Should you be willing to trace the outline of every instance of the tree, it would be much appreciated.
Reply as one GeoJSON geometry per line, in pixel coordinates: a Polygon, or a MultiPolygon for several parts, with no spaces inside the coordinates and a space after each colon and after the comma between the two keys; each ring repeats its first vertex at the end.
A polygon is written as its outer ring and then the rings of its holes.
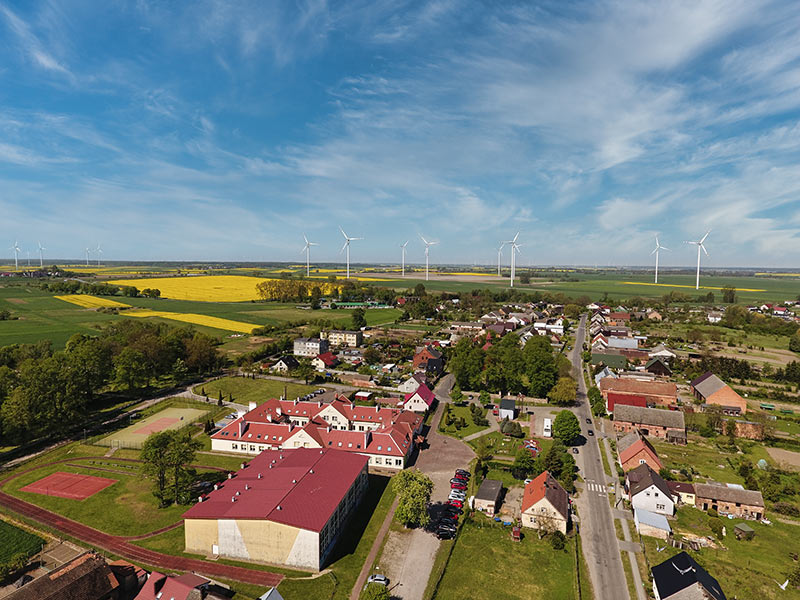
{"type": "Polygon", "coordinates": [[[193,438],[189,429],[169,430],[170,435],[166,453],[166,458],[172,473],[174,492],[174,500],[175,504],[185,503],[189,500],[188,495],[188,487],[190,482],[188,478],[188,467],[195,458],[197,452],[202,446],[202,442],[193,438]]]}
{"type": "Polygon", "coordinates": [[[555,530],[551,535],[550,540],[552,548],[557,551],[561,551],[565,548],[566,540],[566,536],[559,530],[555,530]]]}
{"type": "Polygon", "coordinates": [[[535,461],[530,451],[524,447],[520,447],[517,452],[513,463],[511,467],[512,476],[520,480],[526,479],[532,472],[535,466],[535,461]]]}
{"type": "Polygon", "coordinates": [[[735,444],[736,434],[737,427],[735,419],[728,419],[725,424],[725,431],[731,445],[735,444]]]}
{"type": "Polygon", "coordinates": [[[482,390],[479,395],[479,401],[485,406],[490,403],[491,397],[489,393],[485,390],[482,390]]]}
{"type": "Polygon", "coordinates": [[[149,379],[149,375],[145,357],[141,352],[130,347],[126,347],[117,356],[114,362],[114,379],[117,383],[126,387],[129,391],[141,386],[149,379]]]}
{"type": "Polygon", "coordinates": [[[406,469],[394,476],[391,483],[394,491],[399,497],[398,505],[395,515],[398,521],[406,527],[416,526],[425,527],[431,521],[427,510],[433,486],[432,480],[426,475],[417,469],[406,469]]]}
{"type": "Polygon", "coordinates": [[[372,365],[377,364],[381,361],[381,354],[377,348],[371,346],[365,350],[363,354],[364,361],[368,364],[372,365]]]}
{"type": "Polygon", "coordinates": [[[524,284],[526,285],[530,283],[531,278],[529,270],[524,272],[520,274],[520,283],[524,284]]]}
{"type": "Polygon", "coordinates": [[[462,400],[464,396],[460,388],[457,383],[452,389],[450,393],[450,397],[454,403],[458,403],[462,400]]]}
{"type": "Polygon", "coordinates": [[[722,297],[723,295],[723,302],[729,304],[734,304],[736,301],[736,289],[731,286],[726,286],[723,289],[722,297]]]}
{"type": "Polygon", "coordinates": [[[390,600],[391,597],[389,592],[387,586],[379,583],[368,583],[365,587],[360,596],[360,600],[390,600]]]}
{"type": "Polygon", "coordinates": [[[298,366],[294,369],[294,375],[299,378],[302,378],[306,384],[314,373],[314,368],[309,359],[307,358],[302,358],[299,362],[298,366]]]}
{"type": "Polygon", "coordinates": [[[547,395],[548,401],[557,406],[568,406],[574,403],[577,396],[575,380],[570,377],[561,377],[556,384],[547,395]]]}
{"type": "Polygon", "coordinates": [[[352,327],[357,330],[367,326],[367,323],[365,315],[365,309],[360,307],[353,310],[352,315],[352,327]]]}
{"type": "Polygon", "coordinates": [[[800,353],[800,330],[790,337],[789,342],[789,350],[795,352],[800,353]]]}
{"type": "Polygon", "coordinates": [[[142,469],[145,474],[153,477],[155,488],[153,492],[154,496],[159,500],[162,506],[166,506],[168,503],[166,497],[167,474],[171,464],[168,450],[171,442],[172,430],[168,430],[151,434],[145,441],[143,445],[140,457],[143,463],[142,469]]]}
{"type": "Polygon", "coordinates": [[[575,414],[567,410],[563,410],[558,413],[553,424],[553,436],[562,441],[565,445],[569,446],[573,444],[581,434],[581,429],[580,424],[575,414]]]}
{"type": "Polygon", "coordinates": [[[185,363],[182,359],[178,358],[175,362],[172,369],[172,376],[176,383],[180,383],[185,381],[188,376],[188,369],[185,363]]]}

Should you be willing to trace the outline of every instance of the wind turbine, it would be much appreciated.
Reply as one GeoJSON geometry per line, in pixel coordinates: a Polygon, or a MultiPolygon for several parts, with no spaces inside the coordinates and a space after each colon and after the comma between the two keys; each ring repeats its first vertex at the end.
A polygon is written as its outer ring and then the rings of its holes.
{"type": "Polygon", "coordinates": [[[659,254],[659,250],[664,250],[671,251],[670,249],[660,245],[659,241],[658,236],[655,237],[656,245],[655,249],[651,253],[651,255],[655,254],[655,283],[658,283],[658,274],[659,254]]]}
{"type": "Polygon", "coordinates": [[[101,256],[100,256],[103,252],[100,246],[100,244],[99,242],[95,251],[97,252],[97,265],[100,266],[101,256]]]}
{"type": "Polygon", "coordinates": [[[340,226],[340,230],[342,234],[345,239],[345,243],[340,251],[340,253],[346,250],[346,276],[349,280],[350,251],[350,243],[353,241],[362,240],[365,238],[357,237],[349,237],[340,226]]]}
{"type": "Polygon", "coordinates": [[[498,277],[501,277],[501,266],[502,254],[502,250],[505,245],[505,242],[500,242],[500,246],[498,248],[498,277]]]}
{"type": "Polygon", "coordinates": [[[400,245],[401,249],[402,265],[402,275],[400,276],[404,277],[405,269],[405,261],[406,247],[409,242],[408,239],[405,243],[400,245]]]}
{"type": "Polygon", "coordinates": [[[517,244],[517,240],[521,232],[518,232],[513,239],[503,243],[511,245],[511,270],[510,287],[513,288],[515,275],[515,257],[516,253],[520,252],[521,244],[517,244]]]}
{"type": "Polygon", "coordinates": [[[15,271],[18,271],[18,255],[21,250],[18,245],[18,241],[15,240],[14,245],[10,248],[14,251],[15,263],[15,271]]]}
{"type": "Polygon", "coordinates": [[[426,281],[430,280],[429,279],[429,249],[430,247],[439,243],[438,241],[434,241],[428,242],[420,233],[419,236],[425,245],[426,269],[426,281]]]}
{"type": "Polygon", "coordinates": [[[307,238],[305,234],[303,234],[304,242],[305,240],[305,245],[300,252],[301,254],[305,251],[306,252],[307,266],[307,278],[310,274],[310,247],[319,245],[318,243],[310,242],[307,238]]]}
{"type": "Polygon", "coordinates": [[[89,266],[89,255],[91,251],[89,247],[86,247],[85,249],[86,261],[86,266],[89,266]]]}
{"type": "Polygon", "coordinates": [[[696,289],[699,289],[700,263],[701,257],[700,252],[701,248],[707,257],[709,255],[704,245],[704,242],[710,233],[711,230],[708,230],[706,234],[698,241],[686,241],[685,243],[697,246],[697,260],[696,283],[696,289]]]}
{"type": "Polygon", "coordinates": [[[37,242],[39,252],[40,262],[40,268],[44,267],[43,266],[43,252],[46,248],[42,246],[40,242],[37,242]]]}

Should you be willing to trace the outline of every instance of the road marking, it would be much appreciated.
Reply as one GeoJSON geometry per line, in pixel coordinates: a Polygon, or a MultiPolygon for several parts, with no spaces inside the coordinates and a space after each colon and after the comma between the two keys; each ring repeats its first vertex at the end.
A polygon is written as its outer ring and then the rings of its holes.
{"type": "Polygon", "coordinates": [[[601,493],[601,495],[607,493],[608,489],[606,486],[590,481],[586,483],[589,491],[593,491],[601,493]]]}

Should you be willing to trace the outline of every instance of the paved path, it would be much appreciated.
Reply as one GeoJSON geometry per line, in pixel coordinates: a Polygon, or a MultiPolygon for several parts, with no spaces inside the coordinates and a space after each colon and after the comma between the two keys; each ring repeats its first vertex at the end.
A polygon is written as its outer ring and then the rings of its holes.
{"type": "Polygon", "coordinates": [[[350,600],[358,600],[362,590],[372,569],[372,566],[376,559],[393,519],[395,511],[399,502],[399,497],[396,497],[391,506],[384,521],[381,526],[363,566],[358,578],[350,595],[350,600]]]}
{"type": "Polygon", "coordinates": [[[487,413],[487,419],[489,423],[489,427],[478,432],[469,435],[464,437],[462,441],[467,442],[473,440],[488,434],[492,432],[500,430],[499,424],[497,420],[492,413],[487,413]]]}
{"type": "MultiPolygon", "coordinates": [[[[165,554],[146,549],[129,542],[133,539],[142,539],[156,533],[151,532],[143,536],[124,537],[111,535],[60,515],[0,491],[0,506],[77,539],[94,547],[100,548],[129,560],[146,566],[175,571],[193,572],[213,577],[219,577],[267,587],[278,585],[284,576],[279,574],[240,567],[236,567],[209,561],[179,557],[165,554]]],[[[2,486],[23,474],[48,465],[80,460],[79,456],[40,465],[18,472],[0,482],[2,486]]],[[[122,459],[118,458],[114,461],[133,462],[141,462],[133,459],[122,459]]],[[[176,527],[179,523],[157,531],[163,531],[176,527]]],[[[83,457],[87,459],[95,460],[99,457],[83,457]]]]}
{"type": "MultiPolygon", "coordinates": [[[[581,540],[596,600],[630,600],[627,584],[620,554],[614,522],[606,491],[609,481],[606,476],[602,464],[597,436],[586,436],[586,442],[580,452],[579,462],[587,488],[576,500],[579,511],[581,540]],[[600,485],[600,490],[590,491],[593,485],[600,485]]],[[[578,381],[578,408],[574,411],[578,417],[585,434],[588,427],[585,420],[591,418],[591,413],[587,398],[585,381],[582,375],[582,348],[585,337],[586,316],[582,315],[580,322],[571,358],[573,366],[573,377],[578,381]]]]}

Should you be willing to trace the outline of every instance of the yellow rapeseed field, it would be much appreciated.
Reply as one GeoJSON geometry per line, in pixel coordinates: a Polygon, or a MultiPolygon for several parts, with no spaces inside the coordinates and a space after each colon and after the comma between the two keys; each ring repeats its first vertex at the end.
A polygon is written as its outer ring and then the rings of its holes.
{"type": "Polygon", "coordinates": [[[149,317],[157,317],[199,325],[218,329],[243,333],[251,333],[258,325],[216,317],[209,316],[191,313],[179,313],[163,311],[157,311],[146,309],[136,309],[125,312],[125,316],[144,318],[149,317]]]}
{"type": "Polygon", "coordinates": [[[163,298],[197,301],[216,302],[244,302],[258,299],[256,285],[265,279],[244,276],[230,275],[214,275],[208,276],[171,277],[114,280],[107,282],[112,285],[129,286],[134,286],[140,289],[148,288],[160,290],[163,298]]]}
{"type": "Polygon", "coordinates": [[[130,306],[128,305],[104,298],[87,295],[60,295],[55,297],[63,301],[86,308],[116,307],[117,308],[127,308],[130,306]]]}

